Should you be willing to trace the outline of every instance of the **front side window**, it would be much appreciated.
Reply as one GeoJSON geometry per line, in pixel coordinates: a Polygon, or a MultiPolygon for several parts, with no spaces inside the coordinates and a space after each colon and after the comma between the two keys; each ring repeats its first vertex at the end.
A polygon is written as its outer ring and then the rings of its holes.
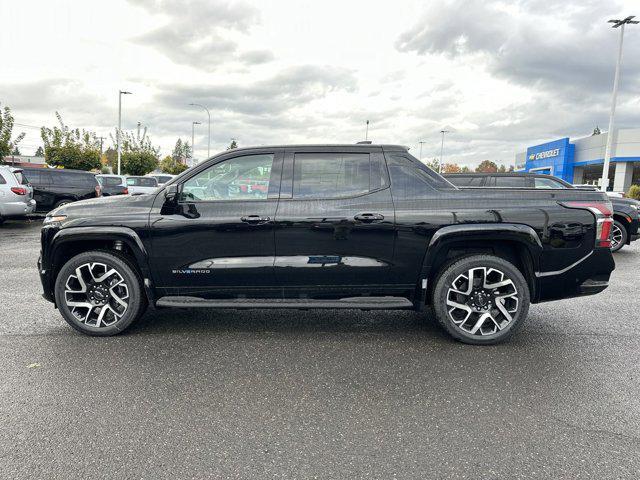
{"type": "Polygon", "coordinates": [[[370,157],[368,153],[297,153],[294,160],[293,198],[320,198],[327,199],[361,195],[370,192],[371,176],[371,170],[370,157]]]}
{"type": "Polygon", "coordinates": [[[214,201],[237,200],[262,200],[267,199],[272,166],[274,158],[274,154],[261,154],[237,157],[218,163],[191,178],[184,183],[181,196],[183,201],[214,201]]]}

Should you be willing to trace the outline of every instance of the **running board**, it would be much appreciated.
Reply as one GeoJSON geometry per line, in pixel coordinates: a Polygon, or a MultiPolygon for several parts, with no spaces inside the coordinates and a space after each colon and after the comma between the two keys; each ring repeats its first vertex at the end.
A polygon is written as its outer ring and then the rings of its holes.
{"type": "Polygon", "coordinates": [[[401,309],[414,309],[413,303],[406,298],[385,296],[381,297],[353,297],[338,299],[330,299],[326,300],[318,299],[248,299],[244,298],[234,299],[206,299],[198,297],[184,296],[166,296],[160,298],[156,303],[156,307],[210,308],[239,309],[274,309],[278,308],[287,309],[364,309],[368,310],[401,309]]]}

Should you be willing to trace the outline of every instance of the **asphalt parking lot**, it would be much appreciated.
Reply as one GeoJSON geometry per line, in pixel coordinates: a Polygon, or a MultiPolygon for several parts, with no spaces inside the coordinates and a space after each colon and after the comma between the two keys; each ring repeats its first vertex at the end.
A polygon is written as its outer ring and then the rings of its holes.
{"type": "Polygon", "coordinates": [[[411,312],[307,311],[213,311],[179,310],[150,311],[129,333],[113,338],[89,338],[70,329],[53,307],[42,299],[36,268],[40,222],[9,222],[0,227],[0,477],[5,478],[526,478],[638,478],[640,474],[640,304],[639,285],[640,241],[615,255],[617,267],[610,288],[601,295],[532,306],[528,322],[510,343],[492,347],[472,347],[451,341],[427,317],[411,312]]]}

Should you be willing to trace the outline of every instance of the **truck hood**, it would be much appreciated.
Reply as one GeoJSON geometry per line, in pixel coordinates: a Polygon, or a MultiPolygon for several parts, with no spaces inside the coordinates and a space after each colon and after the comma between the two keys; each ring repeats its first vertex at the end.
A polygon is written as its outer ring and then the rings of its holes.
{"type": "Polygon", "coordinates": [[[125,215],[138,214],[148,214],[151,208],[157,192],[151,194],[137,195],[122,195],[118,196],[102,197],[74,202],[63,206],[49,213],[49,216],[67,216],[68,220],[83,219],[100,217],[121,218],[125,215]]]}

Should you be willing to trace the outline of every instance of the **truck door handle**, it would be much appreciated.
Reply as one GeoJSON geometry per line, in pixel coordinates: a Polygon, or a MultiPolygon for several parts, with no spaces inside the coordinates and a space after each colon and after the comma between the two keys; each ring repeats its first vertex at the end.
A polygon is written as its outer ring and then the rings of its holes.
{"type": "Polygon", "coordinates": [[[358,214],[354,216],[354,219],[358,221],[366,223],[370,223],[383,220],[384,218],[385,217],[381,214],[375,213],[361,213],[363,214],[358,214]]]}
{"type": "Polygon", "coordinates": [[[257,215],[248,215],[250,216],[245,216],[241,217],[241,221],[250,224],[257,224],[269,222],[271,220],[269,216],[264,217],[257,215]]]}

